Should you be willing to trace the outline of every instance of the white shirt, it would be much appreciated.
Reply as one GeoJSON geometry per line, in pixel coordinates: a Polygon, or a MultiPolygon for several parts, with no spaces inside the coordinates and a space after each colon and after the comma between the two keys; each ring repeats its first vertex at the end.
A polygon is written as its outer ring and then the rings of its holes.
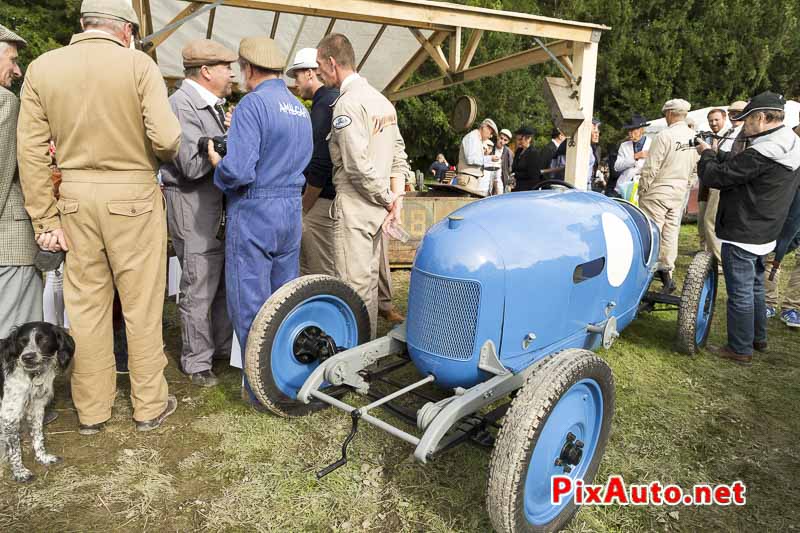
{"type": "Polygon", "coordinates": [[[220,103],[224,103],[224,100],[222,100],[217,97],[207,89],[195,81],[187,78],[182,82],[187,84],[195,90],[196,90],[201,97],[209,106],[213,107],[220,103]]]}
{"type": "Polygon", "coordinates": [[[742,127],[741,125],[732,130],[729,130],[724,134],[725,140],[721,142],[718,148],[718,151],[730,152],[732,150],[735,139],[736,139],[741,131],[742,127]]]}
{"type": "MultiPolygon", "coordinates": [[[[642,169],[646,161],[646,157],[638,160],[634,159],[634,143],[629,140],[622,143],[619,148],[617,158],[614,167],[615,171],[621,173],[616,186],[620,187],[632,181],[641,174],[642,169]]],[[[651,138],[646,136],[642,151],[649,151],[651,143],[651,138]]]]}
{"type": "Polygon", "coordinates": [[[727,243],[731,245],[735,246],[748,252],[755,255],[762,256],[766,255],[773,251],[776,245],[776,241],[772,241],[768,243],[759,245],[742,243],[724,240],[720,240],[721,243],[727,243]]]}
{"type": "Polygon", "coordinates": [[[502,155],[495,150],[489,155],[484,155],[484,167],[483,176],[478,181],[478,186],[481,192],[487,195],[489,195],[494,185],[497,190],[502,191],[501,161],[493,161],[492,159],[493,155],[502,155]],[[496,170],[491,170],[491,168],[496,168],[496,170]]]}
{"type": "Polygon", "coordinates": [[[361,77],[358,73],[354,72],[345,78],[342,82],[340,86],[340,92],[344,92],[345,88],[351,83],[357,79],[361,78],[361,77]]]}
{"type": "Polygon", "coordinates": [[[478,129],[476,129],[464,136],[462,142],[466,163],[470,165],[480,166],[484,165],[484,159],[483,140],[478,129]]]}

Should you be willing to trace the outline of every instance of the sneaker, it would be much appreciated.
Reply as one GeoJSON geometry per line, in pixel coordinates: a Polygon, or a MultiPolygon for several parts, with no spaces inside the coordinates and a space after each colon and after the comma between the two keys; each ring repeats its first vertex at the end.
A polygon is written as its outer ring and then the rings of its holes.
{"type": "Polygon", "coordinates": [[[208,370],[204,371],[190,374],[189,377],[192,384],[202,387],[213,387],[219,385],[219,380],[213,372],[212,370],[208,370]]]}
{"type": "Polygon", "coordinates": [[[788,326],[794,328],[800,328],[800,312],[796,309],[788,309],[781,312],[780,317],[781,321],[788,326]]]}
{"type": "Polygon", "coordinates": [[[140,432],[150,431],[158,428],[162,424],[164,420],[176,411],[177,407],[177,398],[173,395],[168,395],[167,400],[167,404],[164,411],[157,417],[153,419],[145,421],[136,421],[136,430],[140,432]]]}
{"type": "Polygon", "coordinates": [[[775,308],[771,306],[767,306],[766,309],[766,317],[769,319],[775,317],[777,313],[775,308]]]}

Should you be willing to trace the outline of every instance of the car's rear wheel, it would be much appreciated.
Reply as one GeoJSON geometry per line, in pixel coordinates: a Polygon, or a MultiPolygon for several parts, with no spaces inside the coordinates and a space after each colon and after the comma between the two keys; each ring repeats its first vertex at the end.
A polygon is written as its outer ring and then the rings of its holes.
{"type": "Polygon", "coordinates": [[[245,371],[251,387],[256,397],[267,409],[280,416],[301,416],[327,406],[321,402],[303,403],[296,398],[305,381],[322,360],[335,354],[338,349],[348,349],[368,341],[370,334],[370,319],[364,302],[348,284],[332,276],[314,275],[298,278],[286,284],[273,294],[261,308],[250,329],[245,357],[245,371]]]}
{"type": "Polygon", "coordinates": [[[681,295],[678,316],[677,349],[682,353],[694,355],[706,344],[712,324],[718,283],[718,272],[716,259],[711,253],[703,251],[695,256],[690,265],[685,278],[681,295]]]}

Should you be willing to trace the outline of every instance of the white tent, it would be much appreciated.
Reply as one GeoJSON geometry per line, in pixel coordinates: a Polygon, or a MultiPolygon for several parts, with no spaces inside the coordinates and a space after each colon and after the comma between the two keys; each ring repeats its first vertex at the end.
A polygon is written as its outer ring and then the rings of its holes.
{"type": "MultiPolygon", "coordinates": [[[[369,56],[359,72],[381,91],[421,46],[416,39],[406,28],[393,26],[381,30],[382,24],[337,20],[334,24],[333,31],[346,34],[354,46],[357,62],[361,60],[380,31],[380,51],[369,56]]],[[[270,34],[276,17],[274,12],[223,6],[216,8],[212,30],[212,37],[236,52],[240,40],[245,36],[270,34]]],[[[314,47],[325,34],[331,19],[304,15],[280,14],[274,37],[276,42],[287,58],[292,58],[297,50],[308,47],[314,47]]],[[[183,78],[181,51],[185,44],[191,40],[206,37],[211,12],[206,12],[180,26],[157,50],[158,63],[165,78],[183,78]]],[[[157,30],[165,26],[179,14],[186,6],[185,2],[152,0],[151,4],[153,27],[157,30]]],[[[432,32],[422,30],[422,34],[427,38],[432,32]]]]}
{"type": "MultiPolygon", "coordinates": [[[[707,119],[708,112],[712,109],[720,108],[727,110],[728,106],[716,106],[714,107],[708,107],[688,112],[688,116],[694,120],[696,125],[695,131],[709,131],[709,127],[707,119]]],[[[786,102],[785,113],[786,117],[783,123],[792,128],[800,124],[800,103],[790,100],[786,102]]],[[[651,121],[649,126],[645,130],[646,134],[654,134],[666,128],[666,120],[663,118],[651,121]]],[[[732,125],[728,119],[723,129],[729,128],[732,125]]]]}

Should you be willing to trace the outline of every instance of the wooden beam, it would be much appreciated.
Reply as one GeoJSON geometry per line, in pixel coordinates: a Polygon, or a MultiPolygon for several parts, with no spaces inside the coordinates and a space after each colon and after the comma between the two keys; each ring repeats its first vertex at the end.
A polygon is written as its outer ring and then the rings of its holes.
{"type": "MultiPolygon", "coordinates": [[[[448,76],[439,77],[404,89],[392,92],[385,90],[384,94],[392,101],[398,101],[410,97],[423,95],[434,91],[491,76],[495,76],[510,71],[541,63],[547,62],[550,58],[546,51],[537,47],[532,49],[503,58],[491,61],[448,76]]],[[[548,47],[558,55],[566,53],[573,43],[565,41],[552,42],[548,47]]]]}
{"type": "MultiPolygon", "coordinates": [[[[444,2],[421,0],[382,0],[378,3],[373,0],[300,0],[225,0],[225,6],[248,8],[319,17],[375,23],[432,30],[454,31],[454,27],[459,27],[535,36],[542,38],[590,42],[599,36],[594,32],[610,29],[604,26],[513,12],[474,7],[444,2]]],[[[207,3],[215,0],[198,0],[207,3]]]]}
{"type": "MultiPolygon", "coordinates": [[[[168,25],[178,21],[182,20],[202,7],[203,3],[199,2],[192,2],[180,12],[171,20],[166,24],[168,25]]],[[[148,51],[148,53],[152,52],[176,31],[180,28],[180,25],[156,37],[150,42],[151,46],[148,51]]]]}
{"type": "Polygon", "coordinates": [[[467,43],[463,54],[462,59],[457,68],[458,72],[468,69],[470,66],[484,32],[481,30],[473,29],[467,43]]]}
{"type": "MultiPolygon", "coordinates": [[[[427,51],[421,46],[416,54],[412,57],[395,77],[387,86],[383,93],[387,94],[392,93],[398,90],[429,57],[427,51]]],[[[449,34],[446,32],[436,32],[431,36],[429,40],[431,44],[438,45],[445,41],[449,34]]]]}
{"type": "Polygon", "coordinates": [[[210,11],[209,16],[207,27],[206,35],[206,39],[211,39],[213,31],[214,22],[215,20],[216,8],[215,8],[210,11]]]}
{"type": "Polygon", "coordinates": [[[330,35],[331,34],[335,23],[337,19],[335,18],[331,18],[330,22],[326,30],[325,35],[326,36],[330,35]]]}
{"type": "Polygon", "coordinates": [[[579,95],[579,102],[585,118],[572,140],[567,146],[567,154],[565,174],[565,180],[582,190],[587,189],[588,181],[588,171],[593,112],[593,107],[598,47],[597,43],[576,43],[573,53],[574,73],[581,81],[578,87],[579,95]]]}
{"type": "Polygon", "coordinates": [[[455,71],[461,63],[461,49],[462,27],[456,27],[454,32],[450,37],[448,55],[448,61],[451,72],[455,71]]]}
{"type": "Polygon", "coordinates": [[[275,11],[273,21],[270,34],[270,39],[274,39],[276,34],[280,17],[281,12],[275,11]]]}
{"type": "Polygon", "coordinates": [[[450,65],[445,57],[440,45],[433,45],[421,32],[421,31],[415,28],[409,28],[409,30],[434,61],[442,72],[443,74],[447,75],[450,69],[450,65]]]}
{"type": "Polygon", "coordinates": [[[383,25],[379,30],[358,65],[356,71],[360,72],[362,68],[377,44],[388,26],[383,25]]]}

